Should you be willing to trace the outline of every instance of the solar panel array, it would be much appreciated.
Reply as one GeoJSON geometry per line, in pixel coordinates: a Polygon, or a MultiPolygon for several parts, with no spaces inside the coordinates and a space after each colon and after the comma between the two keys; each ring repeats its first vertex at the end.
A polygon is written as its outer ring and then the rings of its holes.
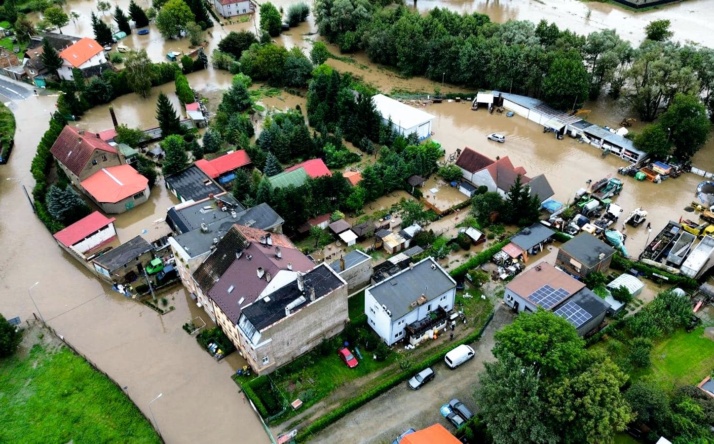
{"type": "Polygon", "coordinates": [[[569,322],[576,328],[578,328],[584,324],[593,317],[592,315],[573,302],[568,302],[554,312],[555,314],[564,318],[569,322]]]}
{"type": "Polygon", "coordinates": [[[561,288],[555,289],[549,285],[545,285],[534,292],[528,297],[532,302],[546,309],[551,309],[569,295],[567,291],[561,288]]]}

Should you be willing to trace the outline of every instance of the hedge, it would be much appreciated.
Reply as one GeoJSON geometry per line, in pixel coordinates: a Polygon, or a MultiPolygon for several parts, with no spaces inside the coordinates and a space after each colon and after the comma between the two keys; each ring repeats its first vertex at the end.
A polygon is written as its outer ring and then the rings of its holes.
{"type": "Polygon", "coordinates": [[[50,122],[50,126],[43,136],[38,145],[36,153],[31,164],[31,173],[36,182],[32,192],[34,200],[35,210],[38,217],[45,225],[52,234],[64,228],[63,224],[52,217],[47,209],[45,199],[49,185],[47,179],[53,163],[53,156],[49,151],[67,122],[58,113],[54,113],[50,122]]]}
{"type": "Polygon", "coordinates": [[[253,389],[252,385],[250,384],[262,378],[267,380],[267,376],[260,376],[256,378],[240,385],[245,395],[252,401],[262,418],[266,418],[270,416],[266,408],[261,399],[253,389]]]}
{"type": "Polygon", "coordinates": [[[450,272],[450,275],[455,278],[460,278],[466,275],[468,271],[487,262],[500,250],[510,243],[510,238],[509,238],[497,243],[481,252],[450,272]]]}
{"type": "Polygon", "coordinates": [[[631,269],[634,269],[642,273],[650,279],[655,279],[659,276],[666,278],[667,282],[673,285],[681,287],[688,290],[693,290],[699,288],[699,283],[694,279],[680,275],[676,275],[652,266],[639,262],[635,262],[623,257],[623,256],[616,252],[612,259],[611,266],[622,271],[627,271],[631,269]],[[658,276],[652,276],[656,274],[658,276]]]}
{"type": "Polygon", "coordinates": [[[322,416],[301,430],[295,438],[297,442],[305,442],[310,435],[320,432],[336,421],[369,402],[413,376],[412,367],[421,368],[431,366],[443,360],[445,355],[452,349],[457,346],[475,342],[482,336],[483,332],[493,318],[494,313],[492,312],[483,326],[479,331],[475,332],[456,342],[450,342],[436,353],[407,369],[398,372],[380,384],[370,389],[351,399],[346,403],[322,416]]]}

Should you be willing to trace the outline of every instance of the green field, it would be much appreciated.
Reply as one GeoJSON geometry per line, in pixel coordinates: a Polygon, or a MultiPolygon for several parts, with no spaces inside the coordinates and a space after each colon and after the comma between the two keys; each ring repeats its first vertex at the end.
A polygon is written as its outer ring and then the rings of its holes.
{"type": "Polygon", "coordinates": [[[714,367],[714,341],[703,336],[704,326],[688,333],[680,329],[672,335],[657,341],[651,353],[652,366],[640,373],[633,375],[635,379],[651,380],[667,391],[681,385],[697,385],[714,367]]]}
{"type": "Polygon", "coordinates": [[[36,344],[26,356],[9,358],[0,362],[0,442],[15,443],[126,443],[160,443],[159,439],[152,427],[138,409],[117,386],[64,346],[55,352],[36,344]]]}

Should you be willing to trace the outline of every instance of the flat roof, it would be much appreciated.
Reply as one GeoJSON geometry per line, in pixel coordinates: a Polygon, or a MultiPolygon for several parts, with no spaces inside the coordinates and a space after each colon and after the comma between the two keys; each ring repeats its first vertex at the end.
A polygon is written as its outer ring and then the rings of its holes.
{"type": "Polygon", "coordinates": [[[372,97],[372,100],[378,113],[386,120],[391,119],[394,124],[402,128],[407,129],[415,127],[431,121],[435,118],[434,116],[411,106],[405,104],[381,94],[378,94],[372,97]]]}
{"type": "Polygon", "coordinates": [[[432,301],[451,289],[456,287],[456,283],[446,271],[431,257],[429,257],[367,289],[380,305],[384,305],[391,313],[392,319],[398,319],[415,309],[410,305],[423,295],[427,301],[432,301]]]}
{"type": "Polygon", "coordinates": [[[99,256],[93,260],[95,263],[112,272],[122,267],[126,264],[137,258],[143,254],[152,250],[152,246],[144,239],[140,236],[137,236],[127,242],[120,245],[99,256]]]}
{"type": "Polygon", "coordinates": [[[631,140],[617,134],[609,131],[597,125],[593,124],[583,129],[586,134],[602,139],[609,144],[618,146],[638,154],[644,154],[642,151],[635,148],[631,140]]]}
{"type": "Polygon", "coordinates": [[[353,232],[350,229],[339,234],[340,239],[341,239],[346,243],[348,244],[357,240],[357,235],[353,232]]]}
{"type": "Polygon", "coordinates": [[[108,218],[98,211],[96,211],[81,219],[73,224],[54,234],[54,238],[65,246],[70,247],[88,237],[103,228],[113,223],[116,219],[112,218],[108,218]]]}
{"type": "Polygon", "coordinates": [[[169,176],[165,178],[166,184],[178,194],[184,201],[192,200],[196,201],[204,199],[212,195],[222,194],[225,191],[219,186],[198,167],[193,165],[178,173],[169,176]]]}
{"type": "MultiPolygon", "coordinates": [[[[371,256],[370,256],[363,252],[358,250],[349,251],[345,256],[341,257],[345,264],[345,271],[365,261],[371,260],[371,256]]],[[[338,259],[330,263],[330,267],[337,273],[341,272],[341,261],[342,260],[338,259]]]]}
{"type": "Polygon", "coordinates": [[[615,250],[591,234],[586,232],[582,232],[561,246],[561,249],[575,259],[590,268],[594,267],[603,260],[613,255],[615,250]],[[604,255],[601,260],[599,255],[604,255]]]}
{"type": "Polygon", "coordinates": [[[240,213],[246,210],[233,195],[228,193],[223,193],[210,198],[206,198],[193,203],[186,203],[170,208],[167,213],[167,221],[175,232],[180,233],[185,233],[200,228],[202,223],[210,224],[218,222],[225,219],[233,218],[232,212],[240,213]]]}
{"type": "Polygon", "coordinates": [[[539,223],[537,223],[523,229],[517,234],[511,238],[511,242],[523,250],[527,251],[553,236],[555,232],[552,230],[539,223]]]}

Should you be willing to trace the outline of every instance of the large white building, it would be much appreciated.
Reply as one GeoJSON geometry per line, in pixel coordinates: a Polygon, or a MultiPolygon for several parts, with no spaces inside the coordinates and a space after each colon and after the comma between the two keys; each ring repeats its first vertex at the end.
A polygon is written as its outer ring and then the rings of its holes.
{"type": "Polygon", "coordinates": [[[415,133],[420,141],[430,137],[432,132],[432,122],[435,117],[423,111],[390,98],[381,94],[377,94],[371,98],[378,112],[379,112],[385,124],[391,119],[394,129],[400,134],[406,136],[415,133]]]}
{"type": "Polygon", "coordinates": [[[428,257],[396,274],[365,290],[365,311],[370,327],[390,346],[396,342],[405,339],[414,345],[426,338],[431,338],[435,332],[445,327],[448,320],[447,313],[453,309],[456,291],[456,283],[450,276],[433,258],[428,257]]]}
{"type": "Polygon", "coordinates": [[[249,0],[214,0],[213,3],[215,8],[219,14],[226,18],[239,15],[248,14],[255,12],[255,5],[249,0]]]}

